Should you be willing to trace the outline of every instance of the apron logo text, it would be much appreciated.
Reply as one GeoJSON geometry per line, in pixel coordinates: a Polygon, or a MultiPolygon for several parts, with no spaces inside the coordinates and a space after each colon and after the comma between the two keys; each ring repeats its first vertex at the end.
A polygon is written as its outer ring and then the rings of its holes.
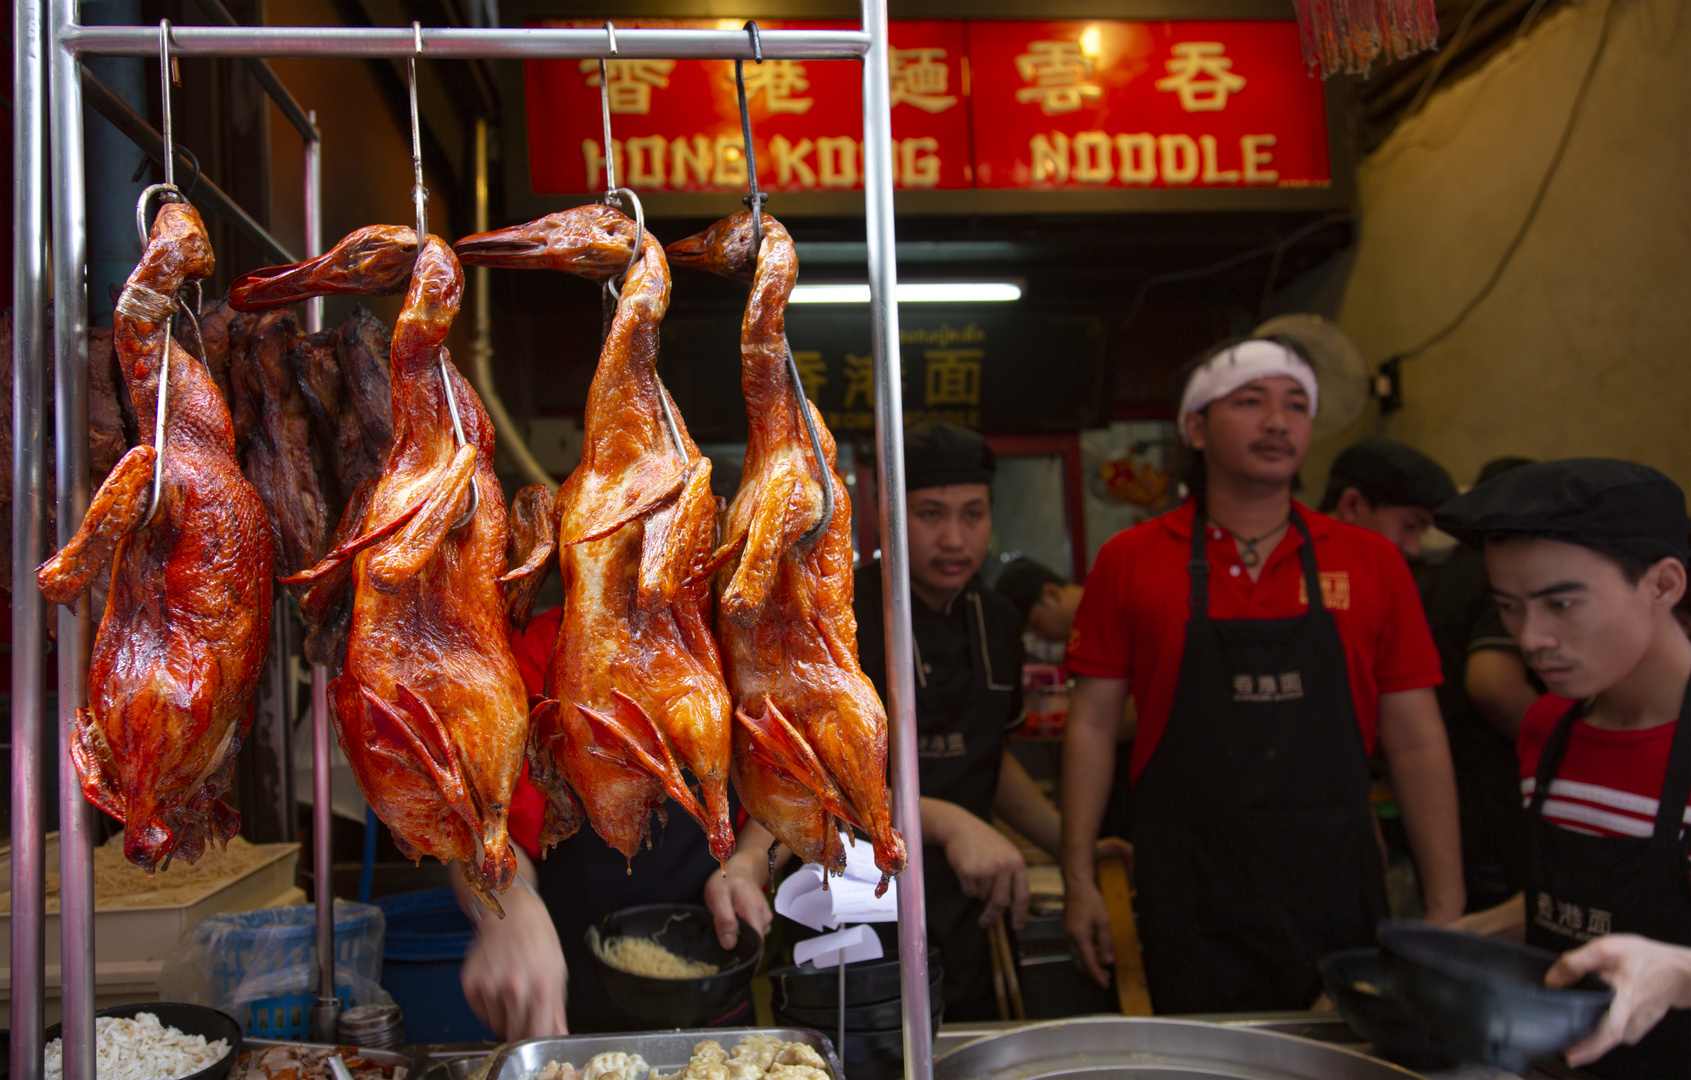
{"type": "Polygon", "coordinates": [[[1594,908],[1586,909],[1577,904],[1554,899],[1550,893],[1541,890],[1537,893],[1534,923],[1553,933],[1583,941],[1612,933],[1612,912],[1594,908]]]}
{"type": "Polygon", "coordinates": [[[926,758],[958,758],[966,755],[964,736],[962,732],[952,732],[929,735],[919,735],[917,743],[918,756],[926,758]]]}
{"type": "Polygon", "coordinates": [[[1300,672],[1288,672],[1278,676],[1270,675],[1254,676],[1243,674],[1233,675],[1233,701],[1238,702],[1275,702],[1300,699],[1304,696],[1300,672]]]}

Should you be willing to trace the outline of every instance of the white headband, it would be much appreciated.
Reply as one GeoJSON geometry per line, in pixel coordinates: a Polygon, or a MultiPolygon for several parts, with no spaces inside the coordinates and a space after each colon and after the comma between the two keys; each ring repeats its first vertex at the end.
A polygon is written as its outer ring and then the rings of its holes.
{"type": "Polygon", "coordinates": [[[1185,416],[1202,409],[1253,381],[1267,377],[1284,376],[1294,378],[1308,394],[1312,418],[1316,413],[1318,402],[1318,384],[1314,371],[1301,356],[1279,342],[1263,339],[1251,339],[1217,354],[1193,372],[1186,385],[1179,409],[1178,422],[1181,438],[1189,443],[1185,427],[1185,416]]]}

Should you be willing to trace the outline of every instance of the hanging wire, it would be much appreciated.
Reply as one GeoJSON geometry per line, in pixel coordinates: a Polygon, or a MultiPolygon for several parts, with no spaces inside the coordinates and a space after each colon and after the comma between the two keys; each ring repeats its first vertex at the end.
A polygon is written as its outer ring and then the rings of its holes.
{"type": "MultiPolygon", "coordinates": [[[[412,145],[413,183],[412,193],[415,223],[416,258],[421,259],[427,240],[427,209],[428,195],[423,178],[420,131],[420,117],[417,94],[416,59],[423,51],[423,36],[420,22],[414,21],[414,52],[408,59],[408,81],[412,145]]],[[[446,353],[442,348],[438,354],[439,370],[457,448],[462,448],[467,442],[446,353]]],[[[471,477],[468,504],[464,514],[450,527],[455,530],[469,523],[479,508],[479,490],[471,477]]]]}
{"type": "MultiPolygon", "coordinates": [[[[149,239],[145,209],[150,198],[157,193],[161,202],[186,201],[174,183],[174,148],[172,118],[171,85],[180,81],[179,69],[170,52],[170,22],[162,19],[159,25],[160,71],[164,183],[148,186],[140,195],[136,211],[137,227],[144,248],[149,239]]],[[[162,480],[164,464],[170,369],[170,347],[174,330],[172,315],[182,307],[178,297],[162,297],[157,300],[163,304],[164,320],[156,401],[153,446],[155,452],[150,503],[142,521],[150,525],[162,503],[162,480]]],[[[195,335],[199,340],[198,321],[194,319],[195,335]]],[[[194,281],[197,309],[198,283],[194,281]]]]}
{"type": "MultiPolygon", "coordinates": [[[[622,271],[602,284],[602,294],[608,298],[606,304],[606,329],[608,333],[616,302],[620,300],[620,289],[635,265],[642,259],[645,230],[643,206],[636,193],[630,188],[617,186],[614,161],[608,89],[609,76],[606,56],[599,59],[601,109],[604,136],[603,152],[606,186],[601,202],[627,214],[631,208],[636,227],[633,247],[628,262],[622,271]]],[[[687,451],[667,388],[658,377],[657,382],[664,425],[677,452],[685,458],[687,451]]],[[[609,55],[615,57],[618,52],[614,23],[607,19],[604,25],[607,37],[609,55]]]]}
{"type": "MultiPolygon", "coordinates": [[[[789,343],[783,333],[782,344],[789,376],[796,394],[797,407],[807,433],[823,498],[823,506],[818,521],[797,540],[800,545],[811,544],[825,534],[833,520],[835,504],[831,473],[827,466],[819,432],[789,343]]],[[[749,190],[743,201],[752,214],[752,269],[754,279],[761,254],[763,208],[769,195],[758,188],[756,157],[743,70],[744,60],[736,58],[735,77],[749,190]]],[[[761,65],[762,57],[760,32],[754,19],[744,24],[751,40],[754,62],[761,65]]]]}

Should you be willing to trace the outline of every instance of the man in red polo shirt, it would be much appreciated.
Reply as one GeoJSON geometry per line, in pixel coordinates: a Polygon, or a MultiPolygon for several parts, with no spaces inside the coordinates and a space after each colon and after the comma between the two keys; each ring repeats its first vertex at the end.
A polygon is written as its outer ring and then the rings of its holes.
{"type": "Polygon", "coordinates": [[[1214,349],[1189,378],[1180,409],[1181,434],[1195,453],[1194,499],[1107,542],[1090,574],[1067,655],[1077,679],[1067,729],[1062,782],[1066,930],[1079,963],[1104,985],[1113,956],[1108,917],[1095,882],[1094,844],[1114,769],[1114,743],[1125,698],[1133,692],[1140,716],[1132,769],[1138,928],[1153,1006],[1161,1013],[1304,1009],[1320,994],[1317,960],[1328,951],[1369,944],[1386,909],[1381,852],[1371,811],[1369,756],[1378,743],[1392,775],[1432,921],[1454,921],[1465,907],[1453,772],[1433,689],[1441,680],[1439,660],[1406,562],[1389,540],[1295,504],[1291,487],[1307,450],[1319,392],[1312,369],[1296,349],[1280,341],[1256,339],[1214,349]]]}

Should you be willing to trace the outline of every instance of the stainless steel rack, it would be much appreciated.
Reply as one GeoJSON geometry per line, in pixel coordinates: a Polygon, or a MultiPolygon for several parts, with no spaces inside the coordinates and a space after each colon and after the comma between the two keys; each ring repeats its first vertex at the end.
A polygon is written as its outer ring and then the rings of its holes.
{"type": "MultiPolygon", "coordinates": [[[[11,1075],[22,1080],[41,1077],[44,980],[43,682],[44,604],[32,571],[44,554],[41,502],[46,458],[43,417],[49,265],[52,271],[58,543],[66,541],[87,510],[86,321],[82,56],[95,55],[156,56],[158,28],[80,25],[74,0],[17,0],[14,4],[14,457],[11,1075]],[[52,184],[49,260],[48,179],[52,184]]],[[[886,0],[861,0],[861,30],[774,30],[761,32],[761,55],[766,59],[859,60],[863,65],[865,195],[887,649],[893,815],[910,851],[898,894],[906,1076],[918,1080],[933,1076],[915,729],[913,656],[903,465],[902,387],[897,310],[889,67],[886,0]]],[[[591,29],[463,29],[258,27],[172,26],[169,46],[175,56],[483,59],[608,58],[754,59],[750,37],[737,30],[671,29],[591,29]]],[[[65,1074],[93,1079],[94,964],[91,817],[67,754],[61,753],[61,889],[65,1074]]],[[[75,612],[58,611],[60,731],[85,702],[89,615],[86,599],[75,612]]],[[[323,707],[325,672],[313,670],[313,694],[318,832],[327,829],[327,720],[323,707]]],[[[307,256],[319,252],[315,141],[307,137],[307,256]]],[[[320,955],[332,958],[332,925],[319,907],[320,955]]],[[[303,133],[298,105],[283,110],[303,133]]],[[[274,78],[260,82],[274,94],[281,86],[274,78]]],[[[316,330],[320,307],[306,321],[316,330]]],[[[329,876],[319,864],[320,887],[329,876]]]]}

